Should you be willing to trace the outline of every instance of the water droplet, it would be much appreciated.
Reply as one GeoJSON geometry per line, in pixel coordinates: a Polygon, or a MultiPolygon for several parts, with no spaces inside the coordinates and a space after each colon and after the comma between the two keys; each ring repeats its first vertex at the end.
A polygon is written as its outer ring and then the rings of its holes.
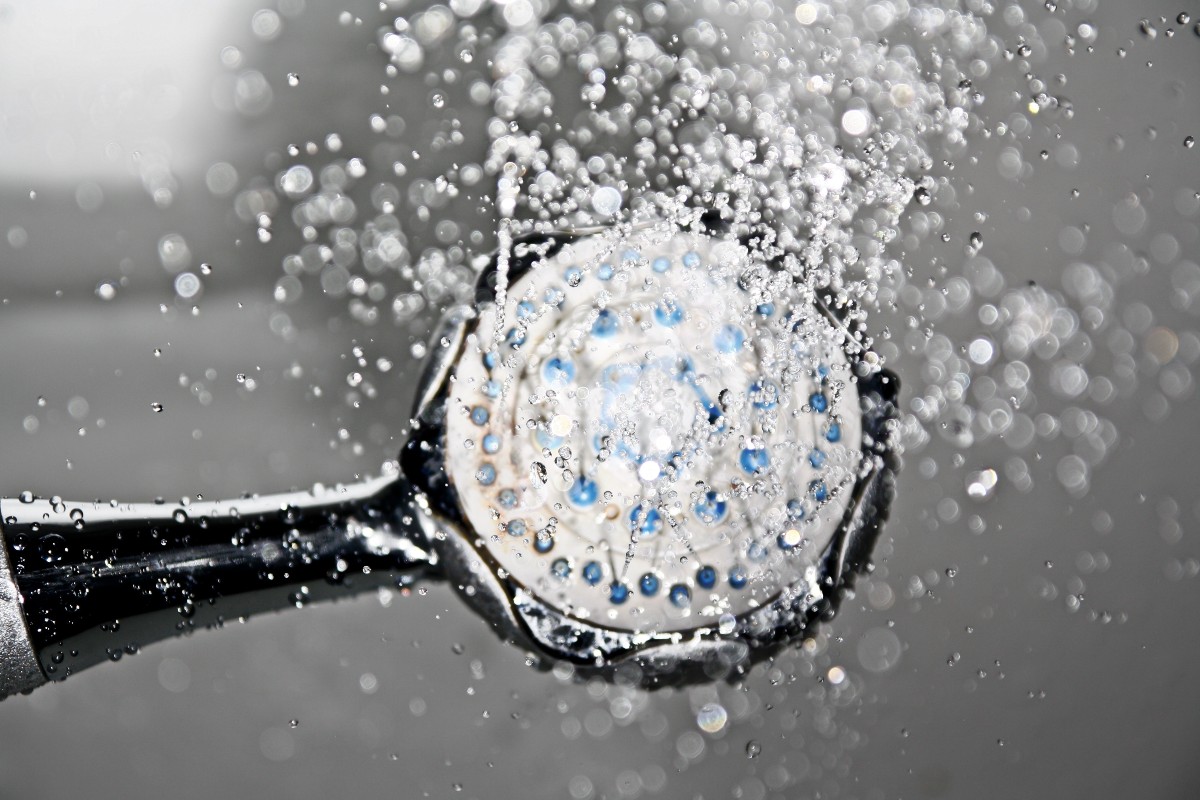
{"type": "Polygon", "coordinates": [[[872,121],[868,112],[862,109],[851,109],[843,114],[841,122],[843,131],[849,135],[854,137],[863,136],[870,128],[872,121]]]}
{"type": "Polygon", "coordinates": [[[994,492],[998,483],[997,473],[992,468],[970,473],[966,477],[966,489],[969,498],[979,501],[988,500],[994,492]]]}
{"type": "Polygon", "coordinates": [[[894,668],[900,660],[903,650],[903,646],[895,632],[888,628],[872,628],[865,632],[859,640],[857,647],[857,655],[860,663],[868,672],[879,673],[886,672],[894,668]]]}
{"type": "Polygon", "coordinates": [[[714,734],[720,732],[726,725],[728,721],[728,715],[726,709],[718,703],[707,703],[701,707],[696,717],[698,726],[707,733],[714,734]]]}
{"type": "Polygon", "coordinates": [[[603,186],[595,189],[592,196],[592,206],[597,213],[603,216],[614,216],[620,211],[622,200],[620,192],[616,188],[609,186],[603,186]]]}
{"type": "Polygon", "coordinates": [[[189,300],[194,298],[199,295],[202,289],[202,284],[198,276],[190,272],[182,272],[176,278],[174,282],[174,288],[177,295],[182,299],[189,300]]]}

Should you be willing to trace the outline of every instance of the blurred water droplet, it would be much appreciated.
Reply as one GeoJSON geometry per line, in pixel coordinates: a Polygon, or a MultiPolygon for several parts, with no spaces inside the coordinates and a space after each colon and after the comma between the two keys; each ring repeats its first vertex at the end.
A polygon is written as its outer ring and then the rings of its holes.
{"type": "Polygon", "coordinates": [[[728,721],[728,715],[726,710],[720,703],[706,703],[701,708],[696,717],[698,726],[707,733],[714,734],[720,732],[726,725],[728,721]]]}
{"type": "Polygon", "coordinates": [[[610,186],[602,186],[594,190],[592,197],[592,206],[597,213],[604,216],[611,216],[615,215],[620,211],[621,205],[621,197],[620,193],[617,189],[610,186]]]}
{"type": "Polygon", "coordinates": [[[982,501],[991,497],[994,492],[998,482],[998,476],[994,469],[988,469],[969,473],[966,479],[966,490],[969,498],[982,501]]]}
{"type": "Polygon", "coordinates": [[[200,294],[202,287],[199,277],[190,272],[183,272],[178,275],[174,282],[174,288],[178,296],[182,299],[189,300],[194,298],[200,294]]]}

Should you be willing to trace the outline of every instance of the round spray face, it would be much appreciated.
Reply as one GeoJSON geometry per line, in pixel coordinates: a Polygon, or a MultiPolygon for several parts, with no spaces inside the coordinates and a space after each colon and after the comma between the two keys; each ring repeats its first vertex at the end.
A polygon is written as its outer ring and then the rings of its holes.
{"type": "Polygon", "coordinates": [[[485,305],[465,347],[448,392],[445,467],[478,548],[502,574],[566,616],[616,631],[652,634],[712,628],[773,601],[787,587],[812,578],[820,556],[842,523],[864,462],[861,411],[844,332],[784,275],[755,259],[738,241],[682,232],[645,231],[622,236],[615,230],[575,240],[513,279],[498,303],[485,305]]]}

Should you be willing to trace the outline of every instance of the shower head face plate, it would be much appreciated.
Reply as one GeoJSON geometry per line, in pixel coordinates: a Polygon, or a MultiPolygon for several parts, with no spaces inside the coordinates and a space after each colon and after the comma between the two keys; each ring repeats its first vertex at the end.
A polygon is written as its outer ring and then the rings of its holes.
{"type": "Polygon", "coordinates": [[[552,649],[575,655],[581,642],[591,658],[685,640],[772,638],[820,601],[830,555],[839,550],[877,460],[865,451],[863,407],[856,377],[861,350],[841,325],[784,273],[767,265],[736,239],[682,231],[661,225],[635,232],[612,229],[574,238],[515,269],[465,333],[446,389],[444,467],[479,563],[493,573],[535,640],[553,631],[552,649]]]}

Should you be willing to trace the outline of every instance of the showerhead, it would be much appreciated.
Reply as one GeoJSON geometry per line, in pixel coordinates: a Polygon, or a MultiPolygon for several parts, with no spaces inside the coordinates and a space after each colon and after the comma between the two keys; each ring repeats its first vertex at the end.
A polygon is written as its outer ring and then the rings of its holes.
{"type": "Polygon", "coordinates": [[[550,655],[605,669],[629,660],[653,680],[675,679],[709,654],[730,664],[796,636],[833,603],[836,591],[866,552],[886,510],[892,467],[888,423],[894,414],[895,380],[829,308],[727,231],[686,232],[662,222],[636,230],[615,228],[525,242],[503,277],[494,261],[483,274],[479,310],[453,315],[443,357],[454,365],[435,375],[418,416],[423,432],[409,446],[405,464],[449,533],[441,541],[447,563],[470,565],[464,581],[514,636],[530,639],[550,655]]]}
{"type": "Polygon", "coordinates": [[[836,606],[838,591],[865,561],[888,508],[895,464],[891,438],[898,384],[854,329],[851,317],[733,230],[657,222],[568,231],[521,239],[482,264],[476,305],[449,309],[439,325],[418,390],[413,433],[401,454],[399,475],[321,495],[295,495],[173,507],[3,501],[4,535],[21,602],[5,602],[10,653],[7,681],[10,692],[55,679],[179,628],[179,608],[231,617],[253,596],[260,608],[309,602],[315,585],[374,585],[380,575],[445,578],[505,637],[590,671],[628,674],[647,686],[719,677],[795,639],[836,606]],[[147,621],[132,640],[128,620],[149,619],[152,611],[171,619],[171,629],[147,621]]]}

